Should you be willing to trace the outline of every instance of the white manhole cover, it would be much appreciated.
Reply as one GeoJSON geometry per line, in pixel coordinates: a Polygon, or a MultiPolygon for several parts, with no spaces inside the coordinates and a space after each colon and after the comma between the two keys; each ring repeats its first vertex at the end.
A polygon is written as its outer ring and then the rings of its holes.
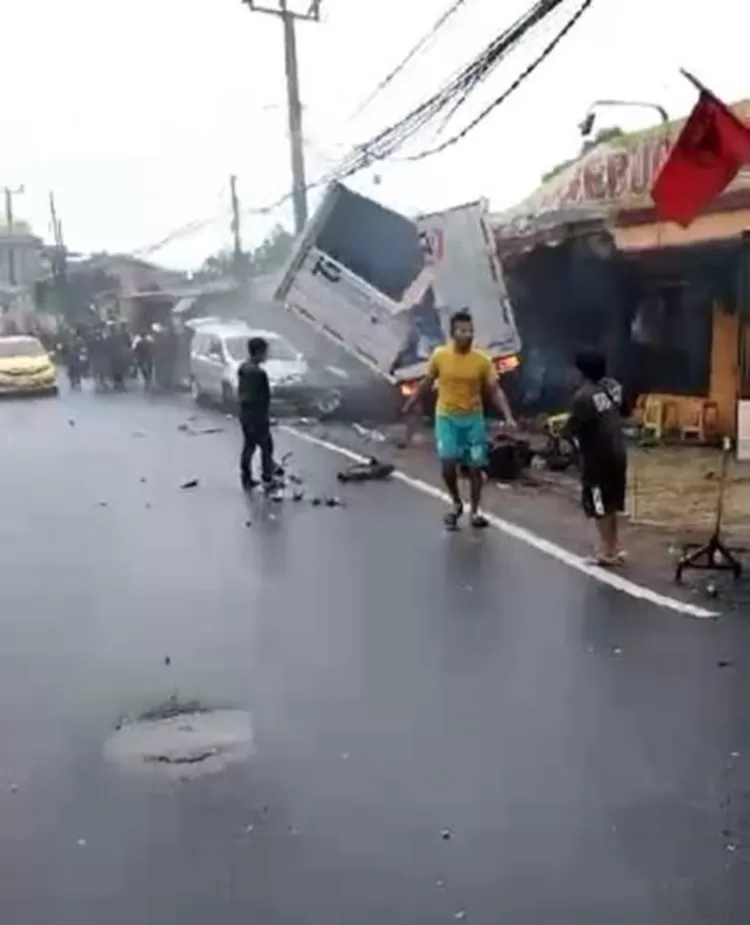
{"type": "Polygon", "coordinates": [[[177,779],[190,778],[221,772],[230,765],[247,760],[253,753],[253,732],[250,714],[241,710],[226,709],[182,713],[161,718],[140,720],[122,724],[105,743],[104,752],[108,760],[128,770],[157,774],[177,779]]]}

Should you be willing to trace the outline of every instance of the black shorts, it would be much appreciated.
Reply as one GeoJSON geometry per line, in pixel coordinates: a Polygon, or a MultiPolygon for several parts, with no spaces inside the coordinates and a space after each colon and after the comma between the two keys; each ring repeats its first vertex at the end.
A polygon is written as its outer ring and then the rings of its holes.
{"type": "Polygon", "coordinates": [[[599,467],[597,471],[584,476],[582,484],[582,506],[587,517],[595,519],[621,512],[625,510],[627,474],[627,468],[625,460],[621,462],[613,461],[605,466],[599,467]]]}

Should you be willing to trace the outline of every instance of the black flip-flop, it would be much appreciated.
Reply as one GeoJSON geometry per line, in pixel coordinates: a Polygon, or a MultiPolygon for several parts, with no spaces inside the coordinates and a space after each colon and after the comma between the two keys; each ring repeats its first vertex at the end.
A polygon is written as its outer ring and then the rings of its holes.
{"type": "Polygon", "coordinates": [[[455,506],[448,512],[444,516],[444,520],[443,520],[445,528],[450,531],[455,531],[459,529],[459,521],[463,513],[463,505],[455,506]]]}
{"type": "Polygon", "coordinates": [[[487,529],[490,525],[488,519],[484,515],[480,513],[476,513],[471,516],[470,524],[472,528],[477,529],[487,529]]]}

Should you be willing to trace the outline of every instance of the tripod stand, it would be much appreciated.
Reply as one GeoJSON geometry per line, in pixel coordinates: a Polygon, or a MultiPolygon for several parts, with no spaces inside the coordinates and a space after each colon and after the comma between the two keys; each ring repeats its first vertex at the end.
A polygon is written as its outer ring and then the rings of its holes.
{"type": "Polygon", "coordinates": [[[725,544],[721,535],[727,472],[732,442],[727,438],[722,445],[722,455],[714,530],[706,544],[690,543],[684,545],[682,555],[676,566],[675,581],[680,582],[685,569],[725,571],[732,571],[735,580],[739,578],[744,570],[736,554],[745,550],[737,548],[732,549],[725,544]]]}

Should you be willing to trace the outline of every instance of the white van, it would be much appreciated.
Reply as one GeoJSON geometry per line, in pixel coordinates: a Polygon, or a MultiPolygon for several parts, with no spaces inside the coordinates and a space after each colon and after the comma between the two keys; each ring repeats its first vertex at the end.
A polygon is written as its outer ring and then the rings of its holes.
{"type": "Polygon", "coordinates": [[[251,328],[243,323],[207,322],[193,322],[194,334],[191,345],[190,358],[191,390],[196,402],[209,401],[232,407],[237,401],[237,387],[239,366],[248,357],[247,344],[251,337],[262,337],[268,344],[267,360],[264,367],[268,375],[272,394],[303,385],[308,373],[308,365],[304,358],[290,343],[275,332],[251,328]]]}

